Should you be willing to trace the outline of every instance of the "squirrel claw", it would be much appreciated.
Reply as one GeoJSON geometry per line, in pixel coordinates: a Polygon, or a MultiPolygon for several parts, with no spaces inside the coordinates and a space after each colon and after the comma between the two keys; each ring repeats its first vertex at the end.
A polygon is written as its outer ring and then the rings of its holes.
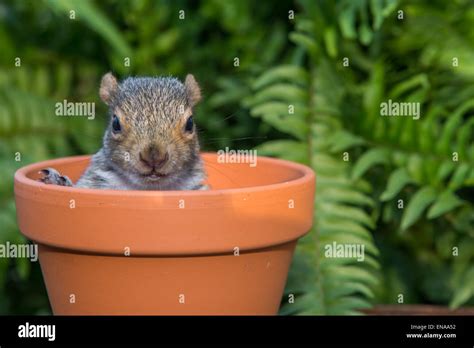
{"type": "Polygon", "coordinates": [[[50,171],[47,169],[41,169],[38,173],[46,176],[49,175],[50,171]]]}
{"type": "Polygon", "coordinates": [[[39,171],[39,173],[43,176],[38,180],[46,184],[50,184],[62,186],[73,186],[72,182],[67,176],[63,176],[56,170],[52,168],[46,168],[39,171]]]}

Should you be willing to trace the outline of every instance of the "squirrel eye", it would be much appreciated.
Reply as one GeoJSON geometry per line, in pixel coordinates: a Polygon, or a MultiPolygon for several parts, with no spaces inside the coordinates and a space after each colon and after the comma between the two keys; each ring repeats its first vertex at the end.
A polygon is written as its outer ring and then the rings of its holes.
{"type": "Polygon", "coordinates": [[[186,132],[192,132],[193,130],[194,123],[193,122],[193,118],[191,115],[187,120],[186,122],[185,129],[186,132]]]}
{"type": "Polygon", "coordinates": [[[121,127],[120,122],[117,116],[114,113],[112,121],[112,128],[114,132],[119,132],[121,131],[121,127]]]}

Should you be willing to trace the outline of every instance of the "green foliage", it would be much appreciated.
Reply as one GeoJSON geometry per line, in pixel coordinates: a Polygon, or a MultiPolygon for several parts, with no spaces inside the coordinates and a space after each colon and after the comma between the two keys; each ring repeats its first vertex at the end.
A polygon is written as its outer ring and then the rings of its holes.
{"type": "MultiPolygon", "coordinates": [[[[377,259],[378,251],[369,230],[374,227],[374,221],[369,213],[373,208],[374,202],[369,195],[371,191],[368,183],[360,178],[371,165],[388,160],[386,151],[377,149],[361,157],[353,169],[334,149],[343,149],[363,142],[361,138],[346,132],[340,118],[340,111],[334,107],[343,104],[344,83],[335,67],[330,65],[327,56],[321,54],[318,48],[323,43],[314,38],[328,38],[323,34],[330,30],[330,36],[336,35],[333,27],[323,28],[319,25],[328,9],[322,7],[317,9],[307,9],[304,14],[315,13],[313,17],[309,15],[297,18],[296,27],[301,28],[289,36],[292,40],[307,51],[308,59],[298,64],[279,66],[266,72],[254,82],[255,95],[250,98],[248,102],[252,109],[252,115],[259,117],[276,128],[293,136],[293,147],[283,146],[276,151],[275,146],[269,152],[266,144],[257,148],[261,153],[294,160],[295,147],[300,146],[300,161],[313,167],[317,174],[317,187],[315,203],[315,225],[313,231],[298,244],[293,268],[288,281],[287,292],[295,295],[295,303],[286,304],[282,310],[282,314],[355,314],[358,310],[371,307],[369,300],[374,298],[373,287],[379,283],[374,271],[380,267],[377,259]],[[365,262],[359,262],[354,258],[327,258],[327,248],[335,242],[341,244],[359,244],[365,246],[365,262]],[[345,142],[341,148],[341,140],[345,142]]],[[[335,56],[335,43],[326,48],[328,56],[335,56]]],[[[304,1],[303,5],[311,8],[314,3],[304,1]]]]}
{"type": "MultiPolygon", "coordinates": [[[[441,303],[449,302],[453,308],[472,301],[473,290],[474,250],[460,245],[472,245],[474,217],[472,203],[464,199],[462,192],[473,186],[474,167],[473,122],[474,103],[470,71],[465,69],[453,70],[450,63],[459,50],[468,56],[474,51],[454,32],[450,32],[463,47],[443,56],[450,57],[443,65],[437,59],[421,66],[408,54],[404,45],[409,34],[418,30],[418,15],[426,10],[431,14],[440,14],[444,5],[435,3],[429,10],[424,2],[413,5],[391,1],[343,1],[330,3],[325,1],[301,1],[302,9],[295,22],[296,31],[288,36],[306,54],[295,64],[283,65],[269,70],[256,79],[253,85],[256,94],[247,100],[253,114],[293,138],[278,146],[273,142],[259,146],[260,153],[296,160],[311,165],[317,173],[314,230],[297,247],[296,260],[291,271],[287,292],[296,295],[295,302],[284,305],[282,313],[349,314],[369,306],[369,300],[397,303],[398,294],[405,294],[409,302],[425,296],[430,302],[441,303]],[[333,242],[365,244],[368,256],[364,263],[344,259],[336,261],[326,257],[324,246],[333,242]],[[421,106],[421,117],[380,117],[381,103],[390,100],[401,102],[418,102],[421,106]],[[408,20],[398,22],[396,8],[403,8],[408,20]],[[379,268],[379,247],[384,255],[381,259],[384,271],[381,275],[373,271],[379,268]],[[397,257],[409,262],[398,263],[387,257],[397,249],[397,257]],[[447,89],[456,95],[456,105],[444,96],[447,89]],[[410,279],[403,272],[416,272],[418,279],[410,279]],[[378,249],[374,244],[370,230],[374,228],[378,249]],[[343,66],[344,57],[350,57],[349,66],[343,66]],[[294,113],[288,111],[292,105],[294,113]]],[[[423,31],[423,45],[412,45],[413,49],[435,52],[441,41],[423,31]]],[[[472,24],[472,12],[461,17],[461,30],[472,24]]],[[[447,27],[452,16],[436,17],[437,26],[447,27]]]]}
{"type": "Polygon", "coordinates": [[[77,1],[67,0],[48,0],[50,8],[57,12],[67,14],[72,19],[76,19],[83,20],[88,26],[99,34],[104,40],[110,44],[117,54],[124,56],[131,56],[131,48],[114,25],[95,5],[92,1],[88,0],[77,1]]]}

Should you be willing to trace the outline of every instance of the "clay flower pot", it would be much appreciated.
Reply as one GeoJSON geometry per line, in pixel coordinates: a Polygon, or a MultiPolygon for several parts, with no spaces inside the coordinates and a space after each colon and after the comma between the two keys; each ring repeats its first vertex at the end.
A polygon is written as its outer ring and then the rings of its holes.
{"type": "Polygon", "coordinates": [[[84,315],[101,314],[189,315],[274,314],[278,311],[296,241],[310,230],[312,224],[315,180],[314,172],[305,166],[277,159],[258,157],[258,165],[254,167],[244,163],[217,163],[217,154],[203,154],[212,191],[125,191],[84,189],[46,185],[36,181],[40,168],[53,167],[76,181],[88,164],[90,156],[70,157],[33,164],[20,169],[15,175],[15,195],[19,228],[25,236],[39,245],[39,258],[50,301],[54,314],[84,315]]]}

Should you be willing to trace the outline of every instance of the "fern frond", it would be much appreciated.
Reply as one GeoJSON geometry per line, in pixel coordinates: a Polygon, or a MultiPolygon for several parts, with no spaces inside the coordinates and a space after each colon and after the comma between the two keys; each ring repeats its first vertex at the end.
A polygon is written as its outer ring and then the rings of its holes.
{"type": "MultiPolygon", "coordinates": [[[[374,221],[365,211],[365,206],[373,205],[372,200],[361,191],[350,178],[350,167],[339,157],[334,156],[329,150],[338,144],[337,138],[345,131],[340,128],[340,124],[315,108],[316,95],[320,99],[324,97],[315,82],[318,78],[318,70],[303,73],[300,66],[283,66],[270,70],[260,77],[254,84],[256,92],[251,104],[252,115],[262,118],[278,129],[294,136],[295,140],[287,140],[282,144],[291,144],[292,147],[265,145],[258,147],[260,153],[287,158],[295,158],[291,155],[297,149],[303,150],[298,159],[303,163],[310,164],[317,174],[317,184],[315,206],[315,225],[311,233],[300,241],[297,248],[296,259],[303,260],[306,275],[302,278],[297,261],[290,274],[286,292],[296,294],[294,303],[289,303],[284,306],[281,313],[318,314],[355,314],[360,309],[370,306],[366,299],[374,296],[372,288],[378,281],[368,270],[378,268],[378,263],[371,255],[377,256],[378,252],[368,228],[374,227],[374,221]],[[328,259],[325,255],[325,246],[331,247],[333,243],[363,245],[369,261],[361,262],[342,258],[328,259]],[[288,105],[296,105],[293,113],[288,113],[288,105]],[[278,114],[278,123],[268,120],[278,114]]],[[[354,138],[353,143],[359,142],[354,138]]]]}

